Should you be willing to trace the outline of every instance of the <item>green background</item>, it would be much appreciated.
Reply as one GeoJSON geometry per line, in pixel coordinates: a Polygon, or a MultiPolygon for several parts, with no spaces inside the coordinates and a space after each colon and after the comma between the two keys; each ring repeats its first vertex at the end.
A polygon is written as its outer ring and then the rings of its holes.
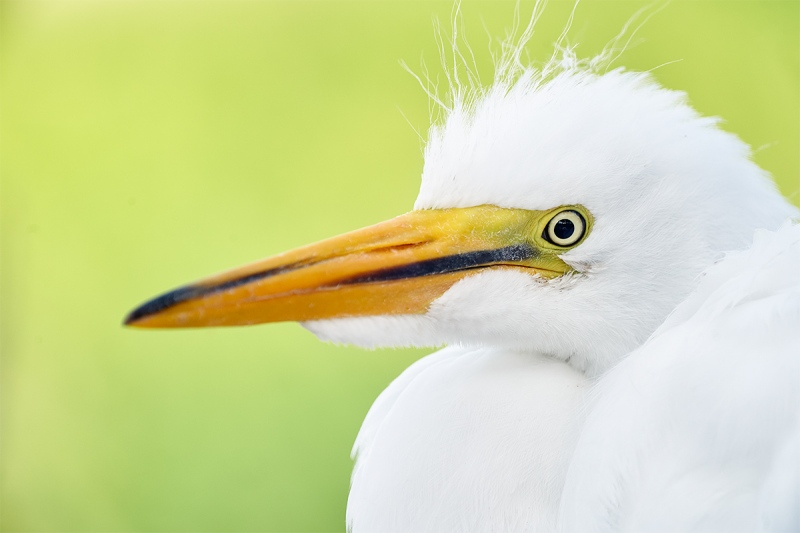
{"type": "MultiPolygon", "coordinates": [[[[402,59],[417,71],[424,56],[433,77],[441,73],[431,24],[436,15],[449,27],[451,2],[133,2],[2,2],[2,294],[2,380],[1,523],[3,531],[342,531],[350,467],[349,450],[367,408],[389,381],[426,350],[368,351],[322,344],[295,323],[221,330],[151,332],[122,329],[120,319],[135,305],[161,291],[232,266],[394,216],[412,208],[422,164],[420,132],[428,127],[428,101],[414,79],[397,64],[402,59]]],[[[668,87],[685,90],[701,113],[723,116],[727,128],[758,149],[755,158],[797,204],[800,119],[800,4],[796,1],[672,2],[644,26],[620,63],[634,69],[656,69],[653,74],[668,87]]],[[[580,6],[570,36],[584,56],[598,52],[643,2],[588,2],[580,6]]],[[[486,75],[490,72],[486,30],[498,37],[512,24],[513,2],[463,2],[464,27],[486,75]]],[[[544,59],[565,22],[572,3],[552,2],[528,48],[532,57],[544,59]]],[[[532,5],[522,2],[523,17],[532,5]]]]}

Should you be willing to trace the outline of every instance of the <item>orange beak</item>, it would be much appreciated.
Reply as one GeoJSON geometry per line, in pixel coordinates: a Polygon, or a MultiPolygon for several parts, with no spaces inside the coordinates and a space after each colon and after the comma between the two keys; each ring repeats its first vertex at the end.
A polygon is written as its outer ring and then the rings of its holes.
{"type": "Polygon", "coordinates": [[[489,206],[414,211],[385,222],[253,263],[174,290],[145,303],[130,313],[125,321],[126,325],[147,328],[168,328],[242,325],[283,321],[300,321],[359,316],[424,313],[430,304],[458,281],[474,273],[493,268],[520,268],[550,278],[561,275],[569,268],[556,257],[542,252],[534,246],[531,234],[537,230],[538,212],[489,206]]]}

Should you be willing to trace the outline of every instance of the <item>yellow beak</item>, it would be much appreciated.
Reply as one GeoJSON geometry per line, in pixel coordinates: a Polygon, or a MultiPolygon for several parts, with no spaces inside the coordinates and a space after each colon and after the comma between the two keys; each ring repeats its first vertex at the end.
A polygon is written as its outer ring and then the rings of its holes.
{"type": "Polygon", "coordinates": [[[129,314],[124,324],[136,327],[159,328],[225,326],[284,321],[301,321],[358,316],[425,313],[430,303],[463,278],[489,268],[522,268],[550,279],[563,274],[570,268],[554,255],[535,247],[541,212],[485,206],[477,207],[414,211],[385,222],[253,263],[174,290],[145,303],[129,314]]]}

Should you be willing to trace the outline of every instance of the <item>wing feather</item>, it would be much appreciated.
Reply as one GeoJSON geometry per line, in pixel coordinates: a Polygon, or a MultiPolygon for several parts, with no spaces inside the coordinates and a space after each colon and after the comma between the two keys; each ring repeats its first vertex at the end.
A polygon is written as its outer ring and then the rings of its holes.
{"type": "Polygon", "coordinates": [[[759,231],[751,249],[731,254],[707,271],[697,291],[678,307],[661,328],[640,348],[598,382],[592,391],[590,409],[567,478],[560,511],[562,531],[618,531],[798,531],[800,524],[800,349],[800,225],[787,224],[775,232],[759,231]]]}

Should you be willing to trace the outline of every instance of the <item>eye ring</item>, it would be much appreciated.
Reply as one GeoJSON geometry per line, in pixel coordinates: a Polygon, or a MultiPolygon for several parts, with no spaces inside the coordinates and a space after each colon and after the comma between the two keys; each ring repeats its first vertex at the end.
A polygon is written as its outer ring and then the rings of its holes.
{"type": "Polygon", "coordinates": [[[568,247],[574,245],[582,239],[586,231],[586,222],[583,216],[578,212],[574,210],[565,210],[556,214],[548,223],[543,233],[542,237],[549,242],[560,247],[568,247]]]}

